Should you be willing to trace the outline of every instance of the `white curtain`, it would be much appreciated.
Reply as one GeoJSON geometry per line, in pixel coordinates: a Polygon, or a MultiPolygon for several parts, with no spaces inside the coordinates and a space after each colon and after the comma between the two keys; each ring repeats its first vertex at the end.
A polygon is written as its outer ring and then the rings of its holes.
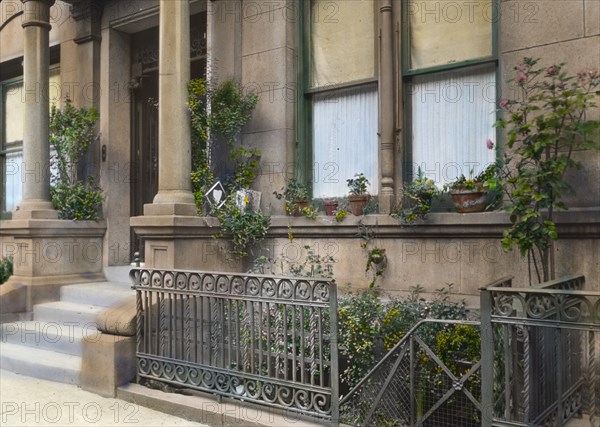
{"type": "Polygon", "coordinates": [[[19,151],[6,154],[6,199],[5,204],[7,212],[14,211],[16,207],[22,200],[22,192],[21,167],[23,159],[22,151],[19,151]]]}
{"type": "Polygon", "coordinates": [[[489,150],[485,142],[489,139],[495,144],[496,140],[493,125],[496,119],[495,65],[486,66],[415,77],[409,86],[412,110],[412,168],[415,174],[419,168],[430,178],[440,185],[453,180],[462,174],[475,176],[489,164],[495,162],[495,150],[489,150]]]}
{"type": "Polygon", "coordinates": [[[370,194],[378,194],[378,101],[376,84],[314,95],[313,101],[313,196],[318,198],[323,197],[340,197],[349,194],[346,180],[358,173],[364,173],[370,183],[368,190],[370,194]]]}

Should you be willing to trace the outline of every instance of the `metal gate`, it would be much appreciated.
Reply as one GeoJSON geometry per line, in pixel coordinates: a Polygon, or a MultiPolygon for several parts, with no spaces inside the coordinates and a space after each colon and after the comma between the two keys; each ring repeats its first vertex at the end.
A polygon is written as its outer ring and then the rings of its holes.
{"type": "Polygon", "coordinates": [[[459,320],[441,320],[429,319],[421,321],[410,330],[406,334],[390,352],[340,402],[343,422],[354,425],[373,426],[450,427],[454,426],[477,427],[481,426],[481,406],[480,399],[481,375],[478,339],[474,349],[461,348],[460,342],[450,351],[443,354],[436,352],[436,344],[443,337],[464,337],[463,343],[472,342],[479,334],[479,322],[459,320]]]}
{"type": "Polygon", "coordinates": [[[482,390],[483,426],[565,426],[579,418],[579,425],[598,427],[600,420],[600,365],[598,361],[600,322],[600,292],[584,290],[584,276],[577,276],[545,283],[537,287],[512,288],[511,278],[503,279],[483,289],[481,293],[482,369],[483,386],[482,390]]]}

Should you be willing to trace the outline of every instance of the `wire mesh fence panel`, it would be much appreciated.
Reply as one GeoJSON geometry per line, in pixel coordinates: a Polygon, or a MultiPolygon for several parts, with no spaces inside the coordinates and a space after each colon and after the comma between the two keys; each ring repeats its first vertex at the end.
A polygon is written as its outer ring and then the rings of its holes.
{"type": "Polygon", "coordinates": [[[473,427],[481,425],[480,389],[481,385],[479,329],[479,322],[440,320],[423,320],[410,330],[402,339],[382,360],[341,402],[342,421],[353,425],[376,426],[473,427]]]}

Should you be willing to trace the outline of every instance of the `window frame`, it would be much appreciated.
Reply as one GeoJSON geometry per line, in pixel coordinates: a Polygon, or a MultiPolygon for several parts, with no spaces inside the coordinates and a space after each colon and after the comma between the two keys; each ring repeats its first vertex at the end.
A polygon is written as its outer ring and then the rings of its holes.
{"type": "MultiPolygon", "coordinates": [[[[489,56],[472,59],[441,65],[426,67],[419,69],[410,69],[411,51],[408,2],[401,2],[401,33],[400,54],[401,73],[400,77],[402,87],[408,87],[415,76],[420,76],[483,66],[493,64],[495,69],[496,103],[500,92],[500,81],[499,52],[498,41],[500,12],[499,14],[500,0],[492,0],[492,28],[491,34],[492,52],[489,56]]],[[[413,109],[409,91],[403,90],[402,98],[403,110],[404,136],[402,140],[404,156],[401,160],[406,167],[402,167],[403,177],[403,184],[411,181],[416,171],[412,170],[413,162],[413,135],[412,128],[413,109]]],[[[496,158],[500,151],[500,131],[496,128],[496,158]]]]}
{"type": "MultiPolygon", "coordinates": [[[[23,82],[24,78],[21,67],[21,74],[4,80],[0,81],[0,120],[2,125],[0,135],[0,219],[10,219],[11,215],[11,211],[6,210],[7,183],[6,174],[7,170],[6,166],[6,159],[8,154],[23,152],[23,139],[11,143],[11,148],[7,147],[6,134],[5,95],[6,87],[18,83],[23,82]]],[[[57,61],[49,66],[49,75],[57,71],[60,77],[60,65],[57,61]]],[[[58,101],[60,106],[61,100],[58,101]]]]}
{"type": "Polygon", "coordinates": [[[313,99],[316,94],[335,94],[345,89],[363,87],[375,85],[379,100],[379,39],[378,11],[377,2],[373,2],[373,17],[374,37],[373,48],[374,72],[372,77],[360,79],[339,84],[333,84],[315,88],[311,87],[311,8],[311,0],[300,2],[300,12],[298,22],[296,26],[296,37],[300,46],[298,59],[297,82],[297,89],[298,93],[296,105],[296,145],[294,177],[308,186],[311,193],[313,189],[314,166],[313,151],[314,140],[312,131],[313,125],[313,99]]]}

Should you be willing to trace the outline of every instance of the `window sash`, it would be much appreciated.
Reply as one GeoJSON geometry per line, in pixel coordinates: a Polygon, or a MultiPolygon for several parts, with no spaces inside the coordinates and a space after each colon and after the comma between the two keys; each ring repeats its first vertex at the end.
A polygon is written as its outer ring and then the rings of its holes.
{"type": "Polygon", "coordinates": [[[378,191],[378,93],[376,83],[362,86],[348,88],[312,95],[312,110],[313,194],[315,198],[340,197],[349,194],[346,180],[358,173],[364,173],[370,183],[368,190],[370,194],[376,195],[378,191]]]}
{"type": "Polygon", "coordinates": [[[308,80],[307,85],[309,89],[326,89],[340,85],[368,80],[376,77],[376,29],[375,2],[371,0],[358,0],[339,2],[334,2],[326,0],[311,0],[307,8],[307,28],[308,80]]]}
{"type": "Polygon", "coordinates": [[[491,59],[496,56],[496,44],[497,0],[475,0],[471,2],[457,2],[450,0],[440,0],[432,3],[425,0],[410,0],[405,3],[402,11],[404,24],[403,63],[404,74],[412,74],[422,71],[435,71],[445,67],[453,67],[462,66],[491,59]]]}
{"type": "Polygon", "coordinates": [[[412,111],[410,125],[412,140],[411,148],[412,156],[412,171],[415,175],[419,168],[439,185],[453,181],[462,174],[467,177],[476,175],[496,159],[496,152],[487,148],[486,139],[496,142],[496,131],[493,126],[496,119],[496,68],[494,63],[487,65],[413,77],[409,86],[408,94],[412,111]]]}
{"type": "MultiPolygon", "coordinates": [[[[24,127],[23,80],[23,76],[0,83],[0,153],[1,173],[0,180],[2,199],[0,203],[0,212],[9,212],[14,210],[22,200],[22,187],[21,170],[23,159],[23,133],[24,127]]],[[[60,105],[62,93],[59,67],[55,65],[49,69],[49,83],[48,100],[51,105],[60,105]]]]}

